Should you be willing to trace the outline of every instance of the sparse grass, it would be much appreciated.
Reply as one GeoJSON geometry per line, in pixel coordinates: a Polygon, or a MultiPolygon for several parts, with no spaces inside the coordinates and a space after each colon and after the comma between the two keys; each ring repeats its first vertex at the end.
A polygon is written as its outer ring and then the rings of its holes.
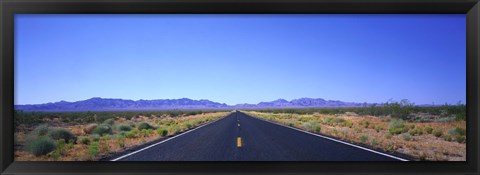
{"type": "Polygon", "coordinates": [[[59,127],[69,131],[75,135],[80,136],[76,142],[64,142],[60,148],[56,149],[58,143],[49,138],[47,133],[51,130],[57,130],[48,126],[48,122],[37,126],[38,129],[24,130],[15,133],[17,142],[24,148],[15,150],[15,160],[21,161],[24,160],[39,160],[43,161],[48,160],[62,160],[60,161],[71,160],[77,161],[86,160],[96,160],[104,155],[125,150],[169,135],[173,135],[193,127],[210,122],[227,115],[227,112],[213,112],[211,113],[203,113],[180,116],[171,116],[167,115],[159,116],[155,115],[145,116],[127,116],[117,115],[113,121],[113,126],[111,126],[112,122],[107,119],[99,119],[97,115],[97,121],[104,121],[99,124],[94,123],[76,124],[71,122],[67,123],[59,123],[59,127]],[[54,147],[50,152],[42,153],[36,156],[27,149],[26,143],[37,143],[30,141],[39,138],[39,135],[43,135],[42,139],[52,142],[54,147]],[[140,130],[132,127],[138,126],[142,123],[148,123],[151,127],[153,123],[158,124],[158,129],[144,129],[140,130]],[[130,127],[131,131],[125,131],[124,126],[130,127]],[[37,133],[43,134],[34,134],[33,130],[37,133]],[[89,132],[84,131],[89,129],[89,132]]]}
{"type": "Polygon", "coordinates": [[[269,113],[254,111],[246,111],[249,115],[258,117],[267,120],[312,132],[316,132],[315,127],[319,126],[322,132],[317,132],[323,135],[335,137],[355,143],[361,143],[389,152],[395,152],[407,154],[418,160],[466,160],[466,151],[465,136],[461,136],[462,130],[457,128],[466,128],[466,121],[452,121],[446,122],[422,120],[424,119],[405,120],[389,116],[375,117],[376,116],[337,115],[317,113],[311,114],[281,113],[283,112],[269,113]],[[344,122],[334,123],[335,118],[340,118],[345,120],[344,122]],[[446,133],[451,137],[449,142],[442,137],[446,133]],[[439,135],[440,132],[440,136],[436,137],[435,134],[439,135]],[[417,120],[422,122],[415,122],[417,120]]]}

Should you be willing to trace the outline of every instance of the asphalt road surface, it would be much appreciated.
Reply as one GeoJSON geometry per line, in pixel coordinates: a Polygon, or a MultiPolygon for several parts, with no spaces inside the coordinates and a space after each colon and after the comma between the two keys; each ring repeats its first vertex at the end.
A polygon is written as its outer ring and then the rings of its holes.
{"type": "Polygon", "coordinates": [[[179,136],[172,138],[154,146],[113,159],[120,161],[397,161],[402,159],[391,156],[366,150],[361,148],[331,140],[286,127],[275,124],[252,117],[240,112],[234,112],[219,120],[179,136]]]}

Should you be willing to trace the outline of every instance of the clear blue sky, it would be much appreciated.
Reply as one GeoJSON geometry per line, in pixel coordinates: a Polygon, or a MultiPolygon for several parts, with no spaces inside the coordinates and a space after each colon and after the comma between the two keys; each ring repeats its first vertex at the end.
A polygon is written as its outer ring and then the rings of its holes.
{"type": "Polygon", "coordinates": [[[384,102],[390,99],[398,100],[408,99],[418,104],[435,104],[466,102],[466,15],[28,15],[15,15],[15,104],[35,104],[61,101],[77,101],[95,97],[133,99],[175,99],[180,98],[205,99],[228,104],[255,103],[283,98],[288,100],[305,97],[356,102],[384,102]]]}

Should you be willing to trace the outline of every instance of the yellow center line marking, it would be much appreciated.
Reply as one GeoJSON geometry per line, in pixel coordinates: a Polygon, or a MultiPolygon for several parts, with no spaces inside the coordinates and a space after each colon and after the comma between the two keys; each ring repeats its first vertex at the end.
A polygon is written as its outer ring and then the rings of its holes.
{"type": "Polygon", "coordinates": [[[237,147],[242,147],[242,142],[241,137],[237,137],[237,147]]]}

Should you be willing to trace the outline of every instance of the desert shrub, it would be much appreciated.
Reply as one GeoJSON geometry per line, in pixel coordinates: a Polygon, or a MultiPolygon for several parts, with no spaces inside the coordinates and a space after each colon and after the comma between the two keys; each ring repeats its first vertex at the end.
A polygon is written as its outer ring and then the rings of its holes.
{"type": "Polygon", "coordinates": [[[98,125],[92,132],[93,134],[104,135],[108,134],[112,134],[112,130],[111,126],[110,126],[106,124],[100,124],[102,125],[98,125]]]}
{"type": "Polygon", "coordinates": [[[95,143],[96,142],[100,140],[100,135],[96,134],[92,135],[92,139],[95,143]]]}
{"type": "Polygon", "coordinates": [[[66,144],[65,140],[61,139],[59,140],[57,140],[56,145],[56,152],[60,154],[61,155],[65,155],[65,152],[66,144]]]}
{"type": "Polygon", "coordinates": [[[466,139],[466,137],[465,136],[457,135],[456,137],[455,135],[455,140],[459,143],[464,143],[466,139]]]}
{"type": "Polygon", "coordinates": [[[345,126],[349,127],[350,128],[354,127],[353,126],[353,122],[350,121],[346,121],[345,126]]]}
{"type": "Polygon", "coordinates": [[[139,123],[137,127],[138,130],[153,129],[155,129],[155,127],[154,127],[149,124],[145,122],[141,122],[143,123],[139,123]]]}
{"type": "Polygon", "coordinates": [[[425,128],[425,132],[429,133],[427,134],[432,134],[433,130],[433,128],[428,126],[428,127],[425,128]]]}
{"type": "Polygon", "coordinates": [[[91,134],[93,131],[98,125],[94,123],[95,124],[90,124],[88,125],[84,128],[83,129],[84,132],[88,134],[91,134]]]}
{"type": "Polygon", "coordinates": [[[141,136],[144,137],[148,136],[153,133],[153,130],[151,129],[143,129],[145,130],[141,130],[140,133],[141,136]]]}
{"type": "Polygon", "coordinates": [[[167,135],[168,134],[168,130],[162,128],[158,128],[157,131],[157,133],[163,137],[167,135]]]}
{"type": "Polygon", "coordinates": [[[371,145],[376,146],[378,145],[378,142],[376,138],[375,138],[371,140],[371,145]]]}
{"type": "Polygon", "coordinates": [[[125,137],[128,138],[136,138],[139,132],[139,130],[138,129],[134,129],[130,131],[125,134],[125,137]]]}
{"type": "Polygon", "coordinates": [[[118,138],[117,136],[117,141],[119,145],[119,147],[124,148],[125,146],[125,136],[119,136],[118,138]]]}
{"type": "Polygon", "coordinates": [[[390,139],[392,138],[392,134],[388,133],[385,135],[385,138],[390,139]]]}
{"type": "Polygon", "coordinates": [[[186,123],[185,126],[185,128],[189,129],[192,128],[192,124],[188,123],[186,123]]]}
{"type": "Polygon", "coordinates": [[[328,117],[324,117],[322,121],[323,124],[329,124],[331,120],[332,119],[328,117]]]}
{"type": "Polygon", "coordinates": [[[308,117],[301,117],[296,120],[303,122],[307,122],[311,119],[308,117]]]}
{"type": "Polygon", "coordinates": [[[132,130],[132,127],[128,125],[121,125],[117,127],[119,128],[118,129],[121,131],[128,131],[132,130]]]}
{"type": "Polygon", "coordinates": [[[317,125],[316,127],[315,125],[315,132],[320,133],[321,129],[321,127],[317,125]]]}
{"type": "Polygon", "coordinates": [[[47,154],[55,150],[56,148],[55,142],[51,139],[45,136],[40,136],[36,138],[28,141],[26,144],[26,150],[36,156],[46,155],[47,154]]]}
{"type": "Polygon", "coordinates": [[[443,135],[443,139],[446,141],[452,141],[452,137],[449,135],[443,135]]]}
{"type": "Polygon", "coordinates": [[[360,141],[363,143],[366,143],[368,140],[368,136],[367,135],[363,135],[360,137],[360,141]]]}
{"type": "Polygon", "coordinates": [[[62,139],[66,141],[67,142],[75,142],[76,140],[76,136],[68,130],[63,128],[53,128],[48,131],[48,136],[53,139],[55,140],[59,140],[62,139]]]}
{"type": "Polygon", "coordinates": [[[101,136],[100,140],[108,140],[112,137],[109,135],[105,135],[101,136]]]}
{"type": "Polygon", "coordinates": [[[312,131],[312,124],[308,122],[307,122],[303,124],[303,127],[306,129],[304,130],[311,131],[312,131]]]}
{"type": "Polygon", "coordinates": [[[386,150],[386,151],[394,153],[392,152],[395,152],[395,146],[392,144],[388,144],[386,150]]]}
{"type": "Polygon", "coordinates": [[[363,128],[368,128],[370,124],[368,121],[364,121],[360,122],[360,125],[365,127],[363,128]]]}
{"type": "Polygon", "coordinates": [[[49,131],[49,129],[47,125],[40,125],[36,127],[31,133],[33,135],[39,136],[43,136],[47,135],[48,131],[49,131]]]}
{"type": "Polygon", "coordinates": [[[390,128],[401,128],[405,127],[405,123],[402,119],[398,119],[394,118],[395,119],[390,120],[389,125],[390,128]]]}
{"type": "Polygon", "coordinates": [[[412,135],[422,135],[423,133],[423,132],[420,128],[416,127],[418,128],[415,128],[411,130],[409,130],[409,134],[412,135]]]}
{"type": "Polygon", "coordinates": [[[435,130],[434,132],[433,130],[433,135],[437,137],[441,137],[443,134],[444,133],[440,130],[435,130]]]}
{"type": "Polygon", "coordinates": [[[466,132],[466,130],[462,128],[456,127],[457,128],[453,128],[448,131],[449,134],[453,136],[457,136],[457,135],[461,136],[465,136],[466,132]]]}
{"type": "Polygon", "coordinates": [[[97,142],[93,142],[88,148],[88,154],[93,158],[97,156],[98,156],[99,152],[99,143],[97,142]]]}
{"type": "Polygon", "coordinates": [[[336,124],[341,123],[345,122],[345,119],[341,118],[334,118],[332,121],[334,123],[338,123],[336,124]]]}
{"type": "Polygon", "coordinates": [[[346,137],[348,133],[348,131],[344,130],[342,130],[341,133],[343,137],[346,137]]]}
{"type": "Polygon", "coordinates": [[[90,139],[87,137],[83,137],[81,138],[80,139],[80,143],[86,145],[90,144],[90,139]]]}
{"type": "Polygon", "coordinates": [[[408,133],[403,133],[402,136],[403,140],[408,141],[410,141],[412,138],[410,134],[408,133]]]}
{"type": "Polygon", "coordinates": [[[392,119],[389,123],[389,133],[393,135],[398,134],[404,133],[408,131],[408,128],[406,126],[404,121],[400,119],[392,119]]]}
{"type": "Polygon", "coordinates": [[[135,128],[135,124],[132,122],[128,122],[128,125],[133,128],[134,126],[135,128]]]}
{"type": "Polygon", "coordinates": [[[289,121],[288,126],[293,127],[294,125],[294,123],[290,122],[289,121]]]}
{"type": "Polygon", "coordinates": [[[115,121],[114,119],[108,119],[104,121],[103,124],[106,124],[112,126],[114,125],[115,121]]]}

